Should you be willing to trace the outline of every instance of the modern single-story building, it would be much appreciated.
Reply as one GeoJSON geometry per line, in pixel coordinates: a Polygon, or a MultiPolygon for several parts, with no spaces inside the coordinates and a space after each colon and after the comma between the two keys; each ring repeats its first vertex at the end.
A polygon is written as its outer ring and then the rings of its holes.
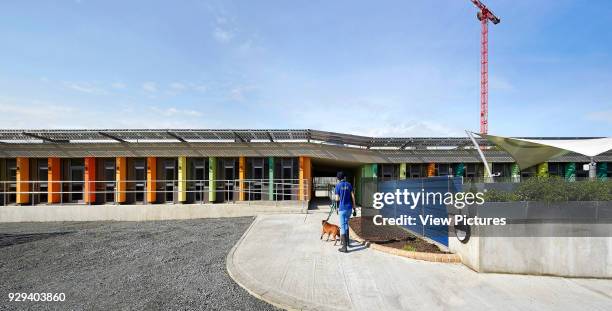
{"type": "MultiPolygon", "coordinates": [[[[344,170],[355,184],[359,198],[361,181],[365,178],[392,179],[418,178],[434,176],[460,176],[473,179],[489,178],[478,151],[482,151],[496,179],[516,181],[523,177],[556,175],[572,180],[589,177],[589,171],[584,169],[584,164],[595,163],[597,179],[612,177],[612,150],[592,157],[573,152],[567,152],[548,161],[521,169],[511,154],[483,137],[477,138],[478,149],[468,137],[369,137],[313,130],[266,130],[148,129],[144,130],[126,129],[83,130],[0,130],[0,205],[60,204],[73,203],[94,204],[212,203],[229,201],[284,200],[308,200],[317,187],[326,187],[316,182],[334,175],[337,170],[344,170]]],[[[546,140],[577,140],[589,138],[546,138],[546,140]]],[[[534,141],[544,138],[526,138],[534,141]]]]}

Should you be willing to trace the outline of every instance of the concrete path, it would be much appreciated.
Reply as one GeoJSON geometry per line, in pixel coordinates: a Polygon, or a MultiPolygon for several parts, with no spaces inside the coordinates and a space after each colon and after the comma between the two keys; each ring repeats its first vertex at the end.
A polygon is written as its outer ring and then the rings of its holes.
{"type": "MultiPolygon", "coordinates": [[[[322,210],[306,215],[259,215],[227,257],[227,267],[230,275],[252,294],[278,306],[289,309],[318,310],[500,310],[612,310],[612,280],[564,278],[498,274],[479,274],[460,264],[447,264],[427,262],[403,258],[360,247],[353,247],[353,252],[346,254],[339,253],[333,243],[319,240],[321,221],[326,215],[322,210]]],[[[331,221],[337,223],[335,216],[331,221]]]]}

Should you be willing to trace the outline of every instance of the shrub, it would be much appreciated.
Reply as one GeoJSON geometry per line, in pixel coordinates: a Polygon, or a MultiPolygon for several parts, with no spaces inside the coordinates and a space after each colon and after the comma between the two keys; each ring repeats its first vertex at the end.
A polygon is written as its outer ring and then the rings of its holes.
{"type": "Polygon", "coordinates": [[[612,181],[590,181],[566,182],[563,178],[557,177],[533,177],[525,180],[519,184],[514,192],[508,192],[491,189],[484,194],[485,201],[492,202],[525,201],[541,201],[548,202],[571,201],[608,201],[612,200],[612,181]]]}

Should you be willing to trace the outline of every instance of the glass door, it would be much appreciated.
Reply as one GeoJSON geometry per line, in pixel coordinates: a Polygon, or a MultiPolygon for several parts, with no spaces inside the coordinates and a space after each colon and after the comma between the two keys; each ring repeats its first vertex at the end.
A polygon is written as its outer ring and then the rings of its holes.
{"type": "Polygon", "coordinates": [[[37,161],[37,173],[39,182],[36,191],[40,192],[38,193],[36,203],[46,203],[48,200],[48,161],[41,159],[37,161]]]}
{"type": "Polygon", "coordinates": [[[164,202],[174,202],[175,193],[176,165],[175,160],[164,160],[163,165],[163,172],[164,196],[164,202]]]}
{"type": "Polygon", "coordinates": [[[262,200],[262,187],[264,176],[264,158],[253,158],[252,161],[251,176],[252,180],[250,181],[249,190],[249,200],[262,200]]]}
{"type": "Polygon", "coordinates": [[[235,167],[235,159],[223,159],[223,163],[224,183],[224,198],[226,202],[234,201],[234,189],[235,191],[234,183],[236,170],[235,167]]]}
{"type": "Polygon", "coordinates": [[[138,159],[134,161],[134,181],[135,179],[134,188],[135,193],[134,198],[135,202],[140,203],[145,203],[146,179],[146,161],[143,159],[138,159]]]}
{"type": "Polygon", "coordinates": [[[288,159],[282,159],[281,162],[281,186],[279,187],[281,190],[281,195],[280,200],[291,200],[292,196],[293,187],[294,181],[294,162],[292,158],[288,159]]]}
{"type": "Polygon", "coordinates": [[[84,178],[84,165],[83,160],[72,159],[70,162],[69,177],[69,202],[75,203],[79,203],[83,202],[84,178]]]}
{"type": "Polygon", "coordinates": [[[193,168],[192,175],[194,180],[192,181],[194,185],[193,192],[194,190],[194,200],[197,202],[204,203],[206,198],[205,199],[205,194],[208,190],[208,185],[207,174],[208,170],[206,166],[206,159],[193,159],[193,168]]]}
{"type": "Polygon", "coordinates": [[[113,159],[106,159],[103,163],[103,173],[104,189],[104,193],[103,197],[104,199],[104,203],[115,202],[116,175],[116,171],[115,162],[113,159]]]}

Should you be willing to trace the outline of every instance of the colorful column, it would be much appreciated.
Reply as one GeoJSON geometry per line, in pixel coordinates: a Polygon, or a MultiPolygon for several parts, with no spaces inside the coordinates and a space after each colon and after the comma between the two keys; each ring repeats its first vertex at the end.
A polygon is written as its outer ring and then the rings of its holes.
{"type": "Polygon", "coordinates": [[[239,186],[240,190],[239,195],[239,199],[240,201],[244,201],[246,196],[245,182],[244,181],[246,178],[246,159],[244,156],[240,156],[242,157],[239,157],[239,186]]]}
{"type": "Polygon", "coordinates": [[[519,182],[520,180],[520,169],[517,163],[512,163],[511,168],[511,176],[512,182],[519,182]]]}
{"type": "Polygon", "coordinates": [[[188,168],[187,164],[187,160],[185,156],[181,156],[179,157],[178,158],[178,200],[181,202],[186,202],[187,200],[187,178],[188,180],[187,173],[188,168]]]}
{"type": "Polygon", "coordinates": [[[84,202],[90,204],[96,203],[96,157],[86,157],[84,162],[85,164],[84,181],[85,185],[84,190],[84,202]]]}
{"type": "Polygon", "coordinates": [[[606,181],[607,179],[608,162],[599,162],[597,166],[597,176],[598,180],[606,181]]]}
{"type": "Polygon", "coordinates": [[[463,177],[465,172],[465,164],[463,163],[459,163],[455,165],[454,176],[457,177],[463,177]]]}
{"type": "Polygon", "coordinates": [[[431,177],[435,176],[435,163],[428,163],[427,168],[427,177],[431,177]]]}
{"type": "Polygon", "coordinates": [[[564,176],[565,174],[565,180],[569,182],[574,182],[576,179],[576,163],[574,162],[569,162],[571,163],[566,163],[565,167],[565,171],[564,176]]]}
{"type": "Polygon", "coordinates": [[[299,195],[298,200],[310,200],[311,184],[311,161],[310,157],[300,156],[299,159],[299,195]]]}
{"type": "Polygon", "coordinates": [[[537,169],[537,177],[549,177],[548,164],[549,163],[545,162],[543,163],[538,164],[537,169]]]}
{"type": "Polygon", "coordinates": [[[217,161],[216,157],[210,157],[209,160],[209,202],[215,202],[216,200],[216,189],[217,167],[217,161]]]}
{"type": "Polygon", "coordinates": [[[30,177],[29,162],[29,158],[21,157],[16,158],[16,192],[17,190],[16,199],[16,203],[21,204],[26,204],[30,202],[30,193],[29,195],[30,187],[30,177]]]}
{"type": "Polygon", "coordinates": [[[53,203],[58,203],[61,201],[60,194],[61,185],[60,181],[61,171],[60,158],[48,158],[48,177],[47,175],[48,183],[48,203],[52,204],[53,203]]]}
{"type": "Polygon", "coordinates": [[[157,200],[156,186],[157,176],[157,157],[147,157],[147,183],[146,181],[147,188],[147,203],[155,203],[157,200]]]}
{"type": "Polygon", "coordinates": [[[127,178],[127,157],[116,157],[116,178],[115,195],[115,199],[116,203],[122,203],[126,202],[127,178]]]}
{"type": "Polygon", "coordinates": [[[400,166],[399,171],[400,169],[399,173],[400,177],[399,175],[400,180],[406,179],[407,173],[407,167],[406,163],[401,163],[400,166]]]}
{"type": "Polygon", "coordinates": [[[269,200],[274,200],[274,172],[275,164],[274,157],[270,157],[268,158],[269,180],[269,185],[268,189],[269,195],[269,200]]]}

